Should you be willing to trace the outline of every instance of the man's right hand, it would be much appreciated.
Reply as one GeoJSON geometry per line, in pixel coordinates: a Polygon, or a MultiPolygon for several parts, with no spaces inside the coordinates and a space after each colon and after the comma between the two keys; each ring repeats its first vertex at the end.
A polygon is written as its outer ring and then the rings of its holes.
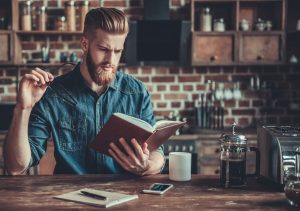
{"type": "Polygon", "coordinates": [[[35,104],[39,101],[45,92],[48,86],[47,83],[53,81],[54,77],[51,73],[44,71],[43,70],[39,68],[35,68],[35,69],[30,72],[32,73],[27,74],[26,73],[20,82],[19,86],[19,90],[17,100],[17,105],[23,109],[32,109],[35,104]]]}

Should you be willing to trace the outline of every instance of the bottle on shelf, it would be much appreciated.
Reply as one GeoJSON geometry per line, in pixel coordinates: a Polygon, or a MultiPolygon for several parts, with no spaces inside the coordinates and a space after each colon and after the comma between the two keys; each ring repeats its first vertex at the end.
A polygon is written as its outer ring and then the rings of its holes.
{"type": "Polygon", "coordinates": [[[83,1],[81,6],[80,9],[80,30],[83,31],[84,27],[84,25],[85,17],[89,10],[89,2],[90,1],[87,0],[83,1]]]}
{"type": "Polygon", "coordinates": [[[203,8],[200,15],[200,31],[207,32],[213,31],[212,30],[212,16],[210,12],[210,8],[208,7],[204,8],[203,8]]]}
{"type": "Polygon", "coordinates": [[[67,26],[67,30],[70,31],[76,31],[76,16],[75,5],[75,1],[72,0],[65,3],[66,12],[67,26]]]}
{"type": "Polygon", "coordinates": [[[47,23],[46,7],[44,6],[42,6],[38,8],[37,13],[37,19],[36,17],[37,25],[37,30],[42,31],[46,31],[46,21],[47,23]]]}
{"type": "Polygon", "coordinates": [[[21,30],[27,31],[31,31],[32,30],[31,15],[31,1],[26,1],[21,3],[21,30]]]}

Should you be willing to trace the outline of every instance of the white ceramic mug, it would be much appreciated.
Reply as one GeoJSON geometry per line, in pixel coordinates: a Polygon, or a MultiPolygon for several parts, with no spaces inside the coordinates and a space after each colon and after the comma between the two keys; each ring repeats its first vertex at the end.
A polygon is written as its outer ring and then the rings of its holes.
{"type": "Polygon", "coordinates": [[[191,153],[183,152],[173,152],[169,153],[169,179],[175,181],[187,181],[191,179],[191,153]]]}

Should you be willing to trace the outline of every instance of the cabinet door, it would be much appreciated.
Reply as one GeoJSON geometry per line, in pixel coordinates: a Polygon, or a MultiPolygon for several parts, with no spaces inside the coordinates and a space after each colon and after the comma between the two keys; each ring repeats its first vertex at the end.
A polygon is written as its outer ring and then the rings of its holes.
{"type": "Polygon", "coordinates": [[[1,46],[0,57],[0,62],[6,62],[10,61],[11,58],[10,53],[10,34],[5,33],[1,34],[0,32],[0,42],[1,46]]]}
{"type": "Polygon", "coordinates": [[[277,63],[281,62],[281,40],[280,42],[281,36],[279,35],[242,35],[240,41],[240,62],[245,63],[277,63]]]}
{"type": "Polygon", "coordinates": [[[233,63],[234,59],[234,52],[233,48],[234,44],[234,36],[232,35],[206,35],[202,34],[200,35],[195,33],[194,35],[193,33],[192,48],[192,65],[197,65],[204,64],[202,65],[211,64],[228,64],[233,63]]]}

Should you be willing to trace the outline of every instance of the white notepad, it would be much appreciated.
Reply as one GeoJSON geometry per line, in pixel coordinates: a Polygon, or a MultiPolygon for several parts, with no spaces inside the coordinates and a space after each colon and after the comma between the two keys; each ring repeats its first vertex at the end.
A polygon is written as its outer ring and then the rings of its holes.
{"type": "Polygon", "coordinates": [[[115,192],[111,192],[99,190],[92,189],[88,188],[84,188],[76,191],[70,192],[60,195],[54,197],[54,198],[59,199],[76,202],[92,205],[96,206],[105,207],[105,208],[120,204],[128,201],[133,200],[138,198],[138,195],[132,195],[115,192]],[[107,197],[107,200],[102,200],[86,196],[81,194],[81,191],[86,191],[97,194],[107,197]]]}

